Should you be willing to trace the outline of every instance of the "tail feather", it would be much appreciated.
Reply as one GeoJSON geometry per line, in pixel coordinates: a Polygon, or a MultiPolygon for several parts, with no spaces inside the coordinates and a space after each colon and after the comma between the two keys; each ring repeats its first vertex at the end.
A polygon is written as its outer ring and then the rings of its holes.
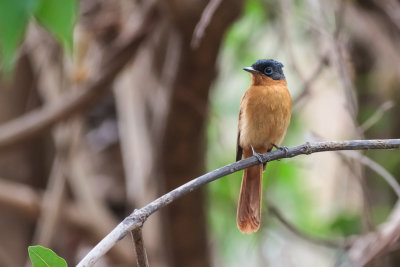
{"type": "Polygon", "coordinates": [[[237,225],[239,229],[242,233],[250,234],[259,230],[261,219],[261,198],[262,180],[263,164],[262,164],[251,167],[244,170],[240,192],[239,202],[237,212],[237,225]]]}

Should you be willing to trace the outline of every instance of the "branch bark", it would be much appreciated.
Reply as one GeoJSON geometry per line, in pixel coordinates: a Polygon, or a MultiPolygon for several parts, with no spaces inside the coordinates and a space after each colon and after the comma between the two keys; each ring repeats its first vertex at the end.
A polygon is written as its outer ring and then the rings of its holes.
{"type": "MultiPolygon", "coordinates": [[[[86,267],[91,266],[120,240],[123,239],[128,232],[142,227],[142,226],[150,215],[173,202],[184,195],[189,193],[208,183],[230,174],[255,165],[260,164],[257,158],[253,156],[225,166],[205,174],[190,181],[162,196],[140,209],[136,210],[127,217],[111,232],[87,254],[77,266],[80,267],[86,267]]],[[[278,150],[260,155],[263,163],[285,158],[291,158],[300,155],[306,155],[314,153],[328,151],[351,150],[388,149],[400,149],[400,139],[383,139],[379,140],[361,140],[335,141],[306,143],[286,150],[278,150]]]]}
{"type": "Polygon", "coordinates": [[[135,245],[135,249],[137,258],[137,263],[138,267],[149,267],[149,265],[146,251],[144,247],[144,243],[142,233],[142,228],[137,228],[132,231],[134,241],[135,245]]]}

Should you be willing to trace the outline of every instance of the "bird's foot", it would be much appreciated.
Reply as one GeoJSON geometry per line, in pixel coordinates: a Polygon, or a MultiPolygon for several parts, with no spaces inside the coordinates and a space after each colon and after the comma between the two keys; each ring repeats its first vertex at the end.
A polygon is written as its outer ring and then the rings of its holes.
{"type": "Polygon", "coordinates": [[[287,156],[288,152],[289,148],[288,150],[288,147],[284,146],[281,146],[281,147],[274,144],[271,145],[276,148],[276,149],[284,152],[285,156],[287,156]]]}
{"type": "Polygon", "coordinates": [[[253,157],[254,155],[258,160],[260,163],[263,163],[263,161],[261,156],[262,155],[256,152],[255,151],[252,145],[251,147],[253,153],[253,157]]]}

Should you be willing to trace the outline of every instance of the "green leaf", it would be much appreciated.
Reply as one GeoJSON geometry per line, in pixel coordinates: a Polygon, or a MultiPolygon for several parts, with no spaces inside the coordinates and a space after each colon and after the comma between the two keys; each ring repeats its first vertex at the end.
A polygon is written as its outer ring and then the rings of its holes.
{"type": "Polygon", "coordinates": [[[38,0],[0,0],[0,54],[2,66],[7,73],[12,70],[15,60],[16,51],[19,45],[22,40],[30,17],[34,11],[37,5],[38,0]]]}
{"type": "Polygon", "coordinates": [[[40,246],[29,246],[28,249],[29,256],[32,263],[33,267],[67,267],[67,264],[65,260],[57,255],[57,254],[50,249],[40,246]]]}
{"type": "Polygon", "coordinates": [[[72,52],[73,44],[73,31],[76,20],[77,8],[77,0],[41,0],[39,5],[35,13],[35,17],[39,23],[49,30],[61,43],[68,52],[72,52]]]}

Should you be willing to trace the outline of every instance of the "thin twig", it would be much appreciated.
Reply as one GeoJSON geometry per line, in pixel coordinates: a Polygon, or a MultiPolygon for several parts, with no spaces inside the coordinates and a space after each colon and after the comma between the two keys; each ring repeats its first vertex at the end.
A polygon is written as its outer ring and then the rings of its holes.
{"type": "Polygon", "coordinates": [[[330,240],[312,236],[307,234],[300,230],[288,221],[281,213],[277,208],[271,205],[269,207],[269,212],[275,216],[286,228],[299,237],[308,241],[315,244],[320,245],[327,247],[334,248],[340,248],[344,249],[350,246],[351,242],[351,239],[335,240],[330,240]]]}
{"type": "Polygon", "coordinates": [[[222,0],[210,0],[203,12],[200,19],[195,28],[193,34],[191,43],[191,47],[194,49],[198,48],[203,37],[206,29],[220,4],[221,4],[222,0]]]}
{"type": "Polygon", "coordinates": [[[376,111],[373,115],[366,120],[360,127],[359,125],[359,130],[362,134],[363,133],[370,128],[382,118],[386,111],[387,111],[395,106],[394,102],[390,100],[385,102],[376,110],[376,111]]]}
{"type": "Polygon", "coordinates": [[[293,70],[298,76],[302,83],[305,79],[303,73],[301,72],[299,67],[295,56],[295,52],[293,48],[292,41],[290,33],[291,17],[290,15],[292,6],[292,2],[289,0],[281,0],[283,1],[279,1],[280,5],[280,9],[281,13],[280,17],[282,24],[282,35],[288,56],[293,70]]]}
{"type": "Polygon", "coordinates": [[[336,27],[335,31],[332,36],[333,42],[333,48],[332,50],[336,63],[335,65],[344,89],[344,93],[346,98],[347,104],[347,108],[353,120],[358,109],[358,105],[355,93],[355,91],[352,79],[350,75],[351,73],[348,62],[344,56],[342,51],[347,51],[341,40],[341,31],[343,27],[344,23],[345,14],[347,5],[348,4],[346,0],[341,0],[339,4],[339,9],[336,13],[336,27]]]}
{"type": "Polygon", "coordinates": [[[134,242],[135,244],[135,248],[137,259],[137,263],[138,267],[149,267],[149,265],[146,251],[144,247],[144,244],[142,236],[142,228],[140,227],[136,229],[134,229],[132,230],[134,242]]]}
{"type": "Polygon", "coordinates": [[[354,166],[354,159],[348,157],[339,152],[338,153],[340,158],[347,168],[356,178],[360,186],[362,193],[362,213],[363,233],[375,230],[375,225],[373,221],[372,222],[371,198],[366,181],[364,178],[364,169],[362,168],[359,170],[363,173],[358,173],[354,166]]]}
{"type": "Polygon", "coordinates": [[[372,170],[374,171],[382,177],[390,186],[396,194],[398,199],[400,199],[400,186],[399,184],[393,175],[392,175],[384,168],[381,165],[367,157],[355,151],[341,151],[339,153],[353,159],[355,159],[372,170]]]}
{"type": "Polygon", "coordinates": [[[150,33],[155,23],[155,6],[147,14],[144,19],[141,27],[131,36],[127,42],[122,44],[113,52],[111,52],[109,57],[105,62],[104,67],[100,68],[101,71],[95,79],[80,88],[75,89],[61,97],[62,100],[44,105],[42,108],[32,111],[22,116],[0,126],[0,150],[10,147],[35,136],[48,129],[58,122],[87,108],[96,101],[101,93],[109,89],[112,82],[125,65],[136,55],[138,48],[150,33]]]}
{"type": "Polygon", "coordinates": [[[293,102],[296,108],[304,97],[305,97],[310,93],[310,89],[313,82],[318,78],[325,66],[329,63],[328,59],[328,55],[326,54],[320,58],[319,63],[310,76],[310,77],[305,80],[300,91],[301,92],[298,96],[293,99],[293,102]]]}
{"type": "MultiPolygon", "coordinates": [[[[127,232],[142,226],[148,217],[155,212],[171,203],[182,196],[191,192],[208,183],[232,173],[261,163],[253,156],[225,166],[221,168],[217,169],[198,177],[160,197],[139,210],[136,210],[127,217],[87,254],[77,266],[82,267],[93,266],[94,263],[127,234],[127,232]]],[[[360,140],[338,141],[320,142],[306,143],[302,145],[290,148],[286,150],[276,150],[270,153],[260,154],[263,163],[273,161],[278,159],[294,157],[300,155],[306,155],[319,152],[327,151],[350,150],[385,149],[400,149],[400,139],[385,139],[383,140],[360,140]]]]}
{"type": "Polygon", "coordinates": [[[37,222],[33,240],[33,243],[48,247],[50,246],[55,233],[57,229],[60,215],[62,211],[62,206],[65,199],[66,187],[66,179],[63,170],[63,164],[60,159],[61,155],[56,155],[53,164],[50,174],[49,182],[42,198],[41,209],[41,213],[39,218],[37,222]]]}

